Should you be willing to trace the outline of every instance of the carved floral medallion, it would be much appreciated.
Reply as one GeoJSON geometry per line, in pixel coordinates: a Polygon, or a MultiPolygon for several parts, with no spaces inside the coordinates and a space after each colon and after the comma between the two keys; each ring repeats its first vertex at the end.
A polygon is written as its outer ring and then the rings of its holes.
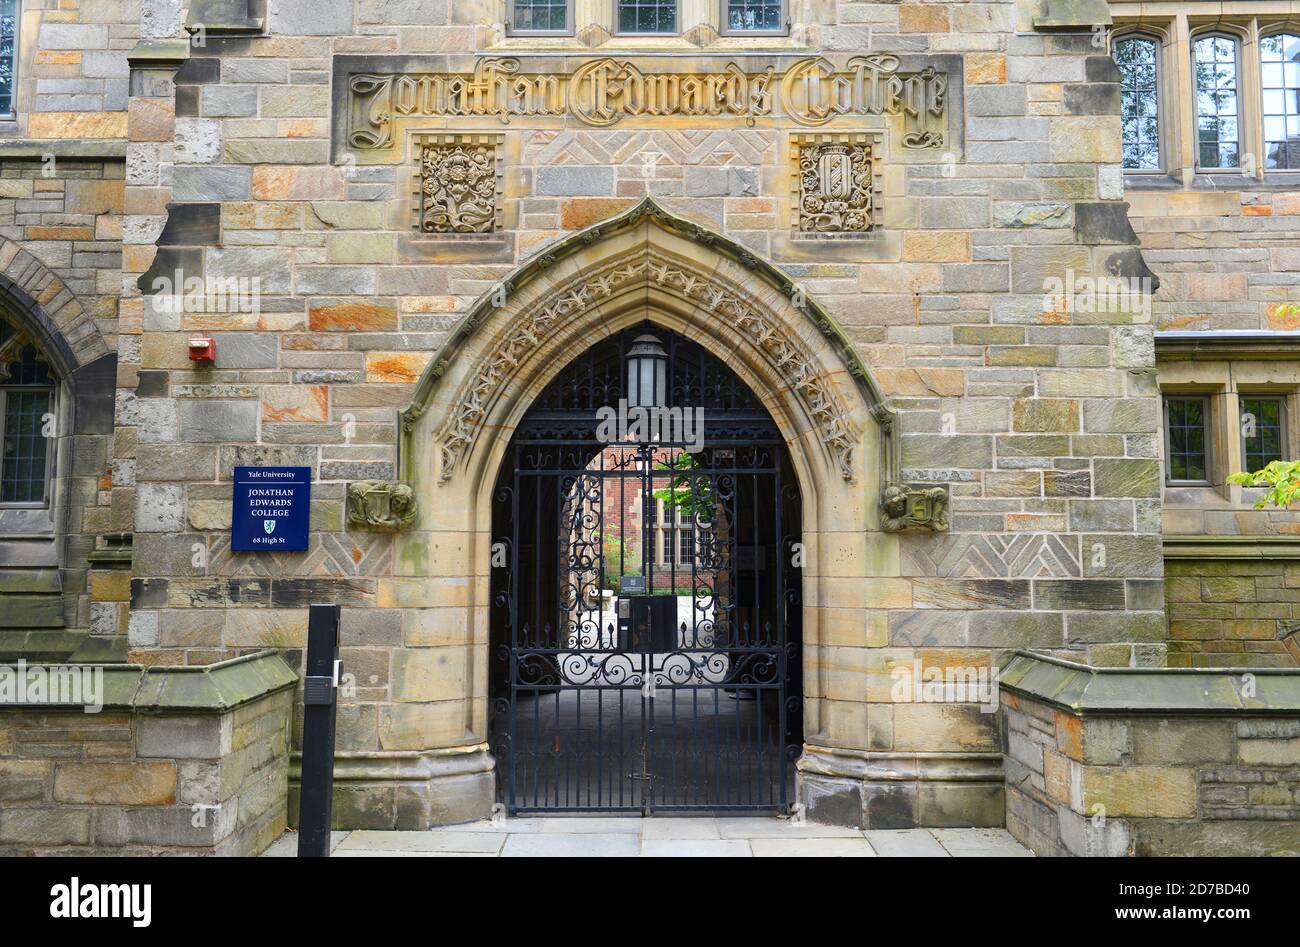
{"type": "Polygon", "coordinates": [[[795,165],[794,202],[794,228],[798,236],[866,236],[876,225],[880,145],[877,136],[840,134],[795,136],[792,143],[795,165]]]}
{"type": "Polygon", "coordinates": [[[428,136],[417,144],[418,188],[415,208],[417,229],[424,234],[483,234],[499,230],[501,195],[498,136],[474,135],[470,136],[428,136]]]}

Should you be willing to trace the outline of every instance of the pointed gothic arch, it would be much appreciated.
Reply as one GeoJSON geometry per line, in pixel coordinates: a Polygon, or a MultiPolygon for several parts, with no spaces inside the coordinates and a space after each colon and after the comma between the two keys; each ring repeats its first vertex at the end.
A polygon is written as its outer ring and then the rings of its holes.
{"type": "Polygon", "coordinates": [[[882,530],[881,490],[898,476],[893,417],[871,376],[834,320],[788,275],[734,242],[669,213],[651,198],[622,214],[552,245],[478,300],[424,372],[410,406],[402,412],[400,470],[419,502],[415,525],[396,539],[397,573],[387,594],[390,605],[418,611],[410,624],[442,641],[451,633],[467,643],[462,692],[432,694],[421,712],[430,724],[419,746],[404,743],[475,797],[470,812],[491,807],[492,761],[487,746],[493,490],[511,435],[531,404],[567,363],[600,339],[647,321],[698,344],[724,361],[760,400],[784,439],[802,496],[804,761],[799,769],[816,776],[827,752],[865,752],[867,699],[838,668],[845,661],[861,662],[870,627],[882,627],[887,601],[872,601],[872,589],[900,575],[897,535],[882,530]]]}
{"type": "Polygon", "coordinates": [[[730,239],[670,213],[651,197],[614,218],[569,236],[529,261],[477,301],[424,371],[410,406],[402,414],[402,431],[412,432],[430,409],[438,417],[439,481],[455,478],[482,431],[493,428],[497,409],[515,380],[547,366],[558,372],[551,350],[559,343],[584,338],[631,306],[660,312],[664,319],[680,318],[706,345],[741,358],[755,378],[776,382],[802,404],[805,423],[816,430],[845,479],[856,479],[854,441],[871,425],[880,432],[879,450],[892,480],[897,461],[894,419],[874,378],[832,316],[789,275],[730,239]],[[872,425],[858,417],[864,407],[872,425]]]}

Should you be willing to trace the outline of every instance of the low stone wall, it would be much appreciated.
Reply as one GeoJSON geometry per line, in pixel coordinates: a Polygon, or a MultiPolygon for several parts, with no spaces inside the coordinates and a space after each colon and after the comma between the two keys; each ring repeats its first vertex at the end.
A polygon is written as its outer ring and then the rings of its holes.
{"type": "Polygon", "coordinates": [[[1006,825],[1012,835],[1039,855],[1300,855],[1300,671],[1269,669],[1102,669],[1020,652],[1001,674],[1006,787],[1006,825]]]}
{"type": "Polygon", "coordinates": [[[1234,559],[1179,559],[1166,562],[1165,596],[1169,627],[1168,660],[1171,667],[1294,667],[1300,664],[1300,630],[1291,613],[1300,590],[1300,562],[1277,559],[1234,559]]]}
{"type": "Polygon", "coordinates": [[[296,675],[277,654],[268,651],[207,666],[147,668],[127,665],[102,667],[103,710],[88,714],[75,704],[0,704],[0,855],[45,854],[148,854],[161,853],[252,855],[267,847],[286,828],[289,737],[296,675]]]}

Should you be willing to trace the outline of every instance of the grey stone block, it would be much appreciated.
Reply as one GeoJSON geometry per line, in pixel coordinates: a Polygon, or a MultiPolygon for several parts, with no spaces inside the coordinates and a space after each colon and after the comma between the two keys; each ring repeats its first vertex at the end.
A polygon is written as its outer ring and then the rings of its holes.
{"type": "Polygon", "coordinates": [[[247,117],[256,115],[258,99],[257,88],[250,86],[211,85],[203,87],[200,96],[200,114],[205,117],[218,118],[247,117]]]}
{"type": "Polygon", "coordinates": [[[39,48],[51,50],[103,50],[108,48],[108,25],[47,22],[41,24],[37,40],[39,48]]]}
{"type": "Polygon", "coordinates": [[[245,200],[250,198],[252,169],[248,167],[202,166],[178,166],[173,169],[173,197],[180,201],[212,201],[245,200]]]}
{"type": "Polygon", "coordinates": [[[218,160],[221,154],[222,137],[220,121],[213,119],[178,117],[175,124],[175,158],[178,163],[209,163],[218,160]]]}
{"type": "Polygon", "coordinates": [[[299,267],[296,276],[296,289],[298,293],[308,295],[375,295],[376,271],[369,267],[330,266],[331,267],[299,267]]]}
{"type": "Polygon", "coordinates": [[[942,270],[942,287],[944,292],[975,292],[998,293],[1007,291],[1010,283],[1009,267],[1002,263],[965,263],[945,265],[942,270]]]}
{"type": "Polygon", "coordinates": [[[901,437],[903,462],[904,467],[929,468],[961,468],[988,469],[993,466],[993,446],[991,437],[978,435],[950,435],[920,434],[901,437]]]}
{"type": "Polygon", "coordinates": [[[278,358],[278,338],[276,334],[249,332],[247,333],[218,333],[214,336],[217,346],[216,369],[253,369],[276,368],[278,358]]]}
{"type": "Polygon", "coordinates": [[[250,442],[256,440],[259,406],[257,402],[245,401],[214,401],[182,402],[180,409],[182,439],[191,442],[250,442]]]}
{"type": "MultiPolygon", "coordinates": [[[[318,0],[276,0],[271,6],[268,25],[270,33],[291,36],[347,35],[353,31],[353,2],[322,3],[318,0]]],[[[425,25],[419,19],[408,25],[425,25]]]]}
{"type": "Polygon", "coordinates": [[[973,611],[969,618],[967,643],[973,647],[1026,648],[1060,648],[1064,642],[1064,619],[1060,613],[1019,611],[973,611]]]}
{"type": "Polygon", "coordinates": [[[1128,204],[1121,202],[1110,201],[1106,202],[1080,202],[1075,205],[1075,235],[1078,243],[1096,245],[1110,244],[1135,245],[1139,242],[1127,215],[1128,204]]]}
{"type": "Polygon", "coordinates": [[[1071,531],[1128,531],[1134,529],[1134,511],[1132,501],[1127,499],[1072,499],[1069,506],[1070,526],[1071,531]]]}
{"type": "Polygon", "coordinates": [[[136,492],[135,528],[136,532],[180,532],[184,527],[185,494],[183,486],[171,484],[141,483],[136,492]]]}
{"type": "Polygon", "coordinates": [[[132,648],[147,648],[156,647],[159,642],[159,621],[157,612],[136,610],[131,612],[128,619],[128,642],[132,648]]]}
{"type": "Polygon", "coordinates": [[[225,81],[232,83],[287,83],[289,79],[289,65],[287,61],[275,59],[224,59],[222,63],[222,74],[225,81]]]}
{"type": "MultiPolygon", "coordinates": [[[[207,250],[205,262],[206,274],[209,280],[256,280],[250,287],[260,294],[276,295],[290,293],[291,283],[292,250],[267,247],[233,247],[207,250]]],[[[246,306],[250,301],[240,299],[240,303],[246,306]]]]}
{"type": "Polygon", "coordinates": [[[1084,401],[1083,421],[1085,431],[1092,433],[1148,433],[1156,430],[1159,420],[1159,404],[1154,398],[1113,398],[1109,399],[1091,399],[1084,401]]]}
{"type": "Polygon", "coordinates": [[[969,86],[965,91],[965,100],[968,113],[972,116],[1024,116],[1027,109],[1026,91],[1024,86],[1019,84],[990,84],[969,86]]]}
{"type": "Polygon", "coordinates": [[[230,753],[232,748],[232,725],[230,716],[221,715],[199,716],[140,715],[137,724],[137,753],[142,758],[181,759],[217,759],[230,753]]]}
{"type": "Polygon", "coordinates": [[[556,196],[610,196],[614,194],[615,184],[615,168],[608,166],[553,166],[537,168],[535,180],[535,193],[539,195],[556,196]]]}
{"type": "Polygon", "coordinates": [[[14,806],[0,807],[0,843],[38,845],[44,847],[62,845],[84,845],[89,843],[91,811],[87,809],[61,808],[22,808],[14,806]]]}
{"type": "Polygon", "coordinates": [[[109,78],[129,78],[129,69],[126,50],[92,50],[83,51],[81,74],[88,77],[109,78]]]}

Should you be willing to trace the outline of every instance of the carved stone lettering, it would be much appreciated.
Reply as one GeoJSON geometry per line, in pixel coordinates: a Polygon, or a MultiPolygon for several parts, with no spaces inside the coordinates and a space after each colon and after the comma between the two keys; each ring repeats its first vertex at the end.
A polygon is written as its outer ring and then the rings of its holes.
{"type": "Polygon", "coordinates": [[[885,53],[851,57],[841,69],[820,56],[798,60],[781,74],[772,65],[759,72],[747,72],[733,62],[717,72],[706,73],[643,69],[630,62],[607,58],[584,62],[569,75],[523,71],[518,59],[483,58],[470,73],[357,73],[347,79],[349,96],[346,145],[359,150],[389,148],[395,143],[395,122],[403,119],[492,117],[506,124],[517,118],[573,117],[592,127],[609,127],[628,119],[695,118],[733,118],[751,125],[762,119],[782,117],[798,125],[817,127],[842,117],[902,116],[904,147],[937,148],[945,143],[948,76],[929,67],[917,72],[900,72],[900,59],[885,53]]]}

